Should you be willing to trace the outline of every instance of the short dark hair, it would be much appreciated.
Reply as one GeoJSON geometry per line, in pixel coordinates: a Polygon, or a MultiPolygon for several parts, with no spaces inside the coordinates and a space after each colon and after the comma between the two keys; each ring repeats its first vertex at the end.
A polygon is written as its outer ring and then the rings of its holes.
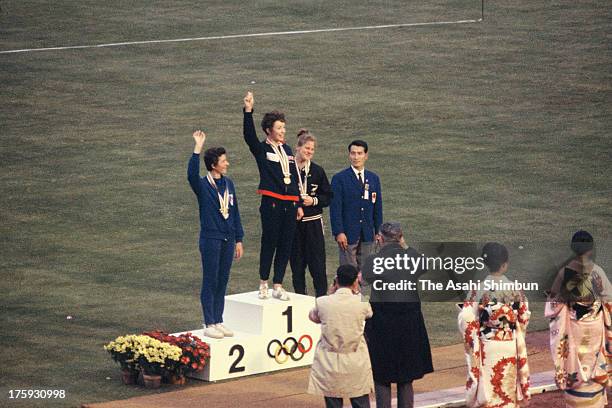
{"type": "Polygon", "coordinates": [[[584,230],[579,230],[573,235],[571,243],[571,248],[574,253],[579,256],[584,254],[592,250],[594,246],[594,240],[591,234],[584,230]]]}
{"type": "Polygon", "coordinates": [[[499,270],[504,263],[508,262],[509,257],[509,253],[507,249],[504,245],[496,242],[489,242],[484,245],[482,252],[482,256],[484,259],[484,264],[488,267],[491,272],[495,272],[499,270]]]}
{"type": "Polygon", "coordinates": [[[368,143],[362,140],[353,140],[348,146],[348,151],[350,152],[352,146],[364,147],[364,152],[367,153],[368,151],[368,143]]]}
{"type": "Polygon", "coordinates": [[[226,154],[226,150],[222,147],[214,147],[206,150],[204,154],[204,160],[207,171],[213,171],[213,166],[217,166],[220,156],[226,154]]]}
{"type": "Polygon", "coordinates": [[[354,266],[349,264],[345,264],[338,267],[336,274],[337,284],[342,287],[346,287],[350,286],[354,283],[358,276],[358,269],[354,266]]]}
{"type": "Polygon", "coordinates": [[[286,124],[285,114],[277,110],[273,110],[275,111],[269,112],[264,114],[261,124],[262,129],[267,135],[267,129],[271,129],[276,121],[280,121],[286,124]]]}
{"type": "Polygon", "coordinates": [[[381,225],[380,230],[381,235],[383,235],[385,241],[394,242],[400,242],[403,235],[402,229],[400,224],[396,222],[386,222],[381,225]]]}

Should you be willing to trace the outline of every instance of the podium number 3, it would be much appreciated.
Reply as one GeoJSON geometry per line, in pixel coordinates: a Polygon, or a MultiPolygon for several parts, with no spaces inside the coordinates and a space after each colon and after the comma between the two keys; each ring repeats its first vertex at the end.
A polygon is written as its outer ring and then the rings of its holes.
{"type": "Polygon", "coordinates": [[[292,306],[288,306],[286,310],[282,313],[283,316],[287,316],[287,332],[290,333],[292,332],[292,306]]]}
{"type": "Polygon", "coordinates": [[[237,345],[232,346],[229,352],[229,356],[233,356],[234,352],[238,350],[238,355],[236,359],[232,365],[230,366],[229,373],[234,373],[246,371],[244,366],[239,367],[238,365],[244,356],[244,347],[241,345],[237,344],[237,345]]]}

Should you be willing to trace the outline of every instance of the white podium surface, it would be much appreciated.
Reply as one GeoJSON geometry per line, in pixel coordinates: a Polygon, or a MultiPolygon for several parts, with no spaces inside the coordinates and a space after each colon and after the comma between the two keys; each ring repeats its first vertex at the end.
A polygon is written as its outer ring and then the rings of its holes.
{"type": "Polygon", "coordinates": [[[272,298],[270,289],[270,297],[264,300],[258,299],[258,291],[230,295],[225,297],[224,324],[234,332],[234,336],[221,339],[215,339],[203,336],[203,329],[188,331],[210,345],[210,360],[202,372],[196,374],[192,377],[208,381],[213,381],[303,366],[312,364],[315,348],[320,336],[320,326],[309,321],[308,314],[315,304],[315,297],[291,293],[289,302],[272,298]]]}

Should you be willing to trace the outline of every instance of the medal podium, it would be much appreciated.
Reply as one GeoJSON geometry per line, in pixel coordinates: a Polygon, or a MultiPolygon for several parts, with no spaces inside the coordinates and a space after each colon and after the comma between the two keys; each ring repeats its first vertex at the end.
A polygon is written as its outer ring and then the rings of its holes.
{"type": "Polygon", "coordinates": [[[258,291],[230,295],[225,297],[224,324],[234,332],[234,336],[221,339],[215,339],[203,336],[203,329],[188,331],[210,345],[210,360],[202,372],[194,373],[191,377],[207,381],[213,381],[303,366],[312,364],[315,348],[320,336],[320,326],[309,321],[308,314],[315,304],[315,297],[291,293],[289,302],[272,298],[270,289],[270,297],[264,300],[258,299],[258,291]]]}

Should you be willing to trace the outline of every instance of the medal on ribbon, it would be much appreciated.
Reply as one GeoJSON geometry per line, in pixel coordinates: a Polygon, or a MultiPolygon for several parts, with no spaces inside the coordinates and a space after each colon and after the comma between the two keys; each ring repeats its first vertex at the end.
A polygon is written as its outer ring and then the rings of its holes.
{"type": "Polygon", "coordinates": [[[277,156],[279,157],[279,161],[284,178],[283,177],[283,182],[287,185],[291,184],[291,176],[289,164],[289,159],[282,145],[277,145],[273,142],[268,139],[268,142],[277,156]]]}
{"type": "Polygon", "coordinates": [[[220,205],[219,211],[225,219],[229,219],[229,210],[230,196],[228,191],[229,189],[227,185],[225,190],[223,196],[221,195],[217,186],[211,173],[209,172],[206,177],[211,186],[216,190],[218,197],[220,205]]]}
{"type": "Polygon", "coordinates": [[[305,175],[303,181],[301,176],[301,172],[298,166],[297,161],[294,162],[295,164],[298,176],[298,182],[300,193],[301,196],[308,195],[308,193],[307,188],[308,190],[307,182],[308,176],[310,169],[310,161],[308,160],[305,164],[304,169],[305,175]]]}

